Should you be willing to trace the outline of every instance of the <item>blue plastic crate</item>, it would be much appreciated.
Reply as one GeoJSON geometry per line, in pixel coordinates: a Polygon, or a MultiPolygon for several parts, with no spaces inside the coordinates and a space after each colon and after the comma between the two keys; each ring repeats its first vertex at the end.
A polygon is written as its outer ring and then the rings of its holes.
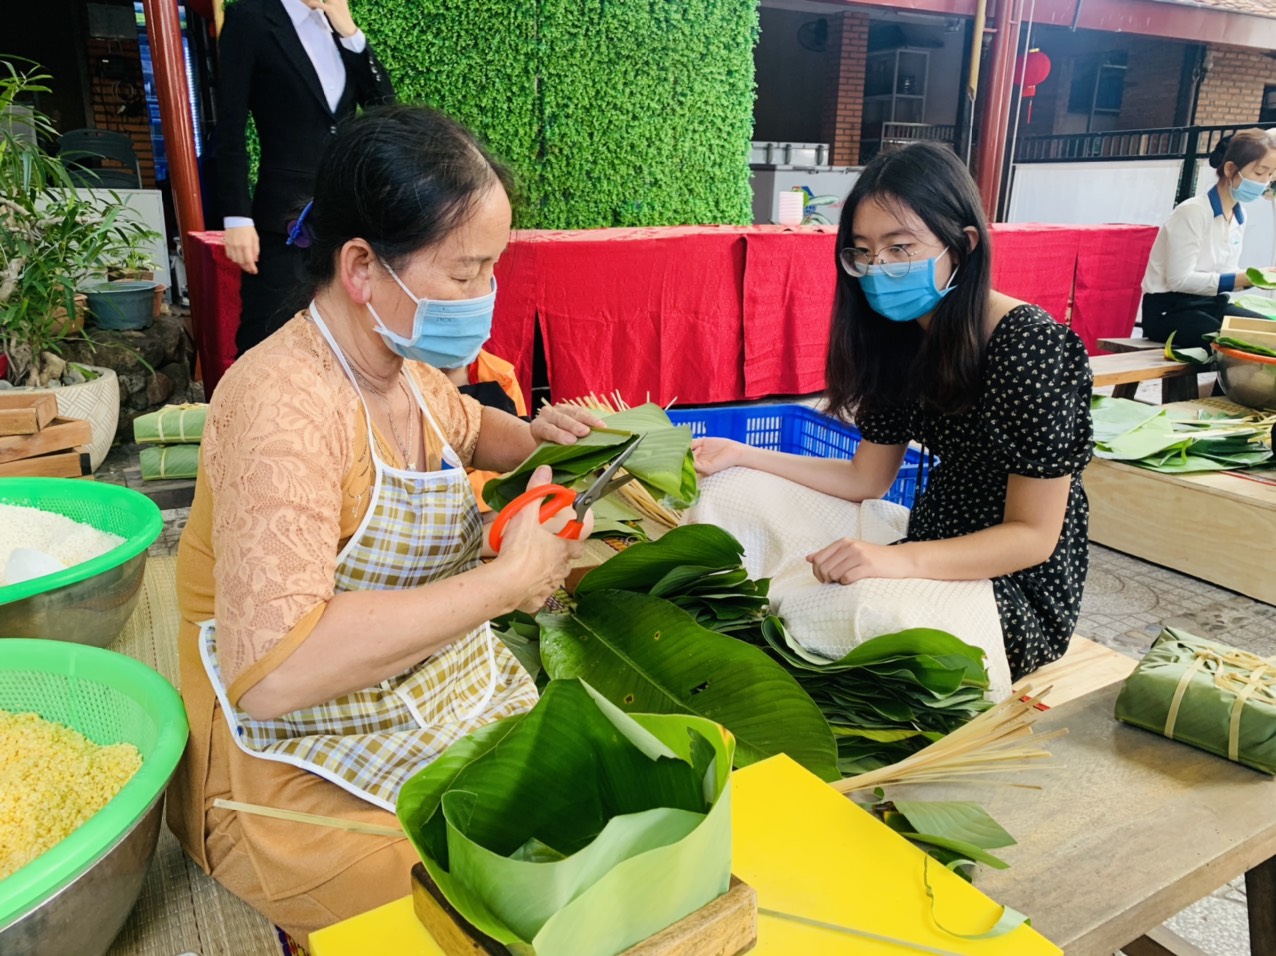
{"type": "MultiPolygon", "coordinates": [[[[860,443],[861,435],[855,427],[799,404],[775,404],[694,409],[671,409],[668,413],[672,423],[690,425],[694,437],[708,436],[734,439],[750,446],[822,458],[851,459],[860,443]]],[[[911,507],[916,497],[922,455],[917,449],[909,448],[896,480],[886,495],[887,500],[911,507]]]]}

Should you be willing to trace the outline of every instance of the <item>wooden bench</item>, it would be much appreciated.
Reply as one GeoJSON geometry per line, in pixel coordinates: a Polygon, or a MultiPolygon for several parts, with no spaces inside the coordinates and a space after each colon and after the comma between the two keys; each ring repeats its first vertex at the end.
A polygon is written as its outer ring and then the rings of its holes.
{"type": "Polygon", "coordinates": [[[1013,692],[1021,695],[1026,686],[1035,694],[1051,688],[1043,703],[1049,707],[1056,707],[1101,688],[1125,679],[1139,663],[1133,658],[1086,638],[1074,635],[1064,656],[1027,675],[1015,684],[1013,692]]]}
{"type": "Polygon", "coordinates": [[[1123,353],[1144,351],[1152,349],[1162,349],[1164,344],[1144,338],[1102,338],[1097,340],[1097,346],[1108,352],[1123,353]]]}
{"type": "Polygon", "coordinates": [[[1162,403],[1196,399],[1199,394],[1195,366],[1165,359],[1162,354],[1147,349],[1129,352],[1090,357],[1090,361],[1095,387],[1115,386],[1113,396],[1119,398],[1133,398],[1140,382],[1162,380],[1162,403]]]}

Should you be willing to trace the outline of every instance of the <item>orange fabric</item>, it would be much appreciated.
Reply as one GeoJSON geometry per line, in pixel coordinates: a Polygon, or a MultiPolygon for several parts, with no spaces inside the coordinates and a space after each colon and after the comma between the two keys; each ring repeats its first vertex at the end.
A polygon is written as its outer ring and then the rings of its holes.
{"type": "MultiPolygon", "coordinates": [[[[479,355],[469,368],[468,373],[470,383],[496,382],[515,405],[516,413],[521,417],[526,417],[528,413],[522,390],[517,380],[514,366],[509,362],[481,349],[479,355]]],[[[498,476],[497,472],[480,471],[471,469],[468,474],[480,511],[486,513],[492,511],[483,499],[483,488],[487,481],[498,476]]]]}

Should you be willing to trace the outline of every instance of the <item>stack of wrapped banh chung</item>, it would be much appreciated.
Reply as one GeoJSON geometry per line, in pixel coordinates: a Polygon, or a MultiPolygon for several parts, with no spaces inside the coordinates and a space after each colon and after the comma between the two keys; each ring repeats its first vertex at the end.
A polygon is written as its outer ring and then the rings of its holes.
{"type": "Polygon", "coordinates": [[[208,406],[204,404],[168,405],[158,411],[139,416],[133,423],[134,440],[144,446],[139,455],[143,480],[196,478],[199,456],[199,446],[204,430],[208,406]]]}

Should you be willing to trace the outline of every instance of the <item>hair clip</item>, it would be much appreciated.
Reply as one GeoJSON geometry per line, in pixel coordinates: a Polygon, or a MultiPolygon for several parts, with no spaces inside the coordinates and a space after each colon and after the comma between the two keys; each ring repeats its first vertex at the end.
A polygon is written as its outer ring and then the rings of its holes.
{"type": "Polygon", "coordinates": [[[286,245],[291,246],[295,245],[299,248],[307,248],[311,243],[311,238],[308,231],[304,227],[305,221],[313,206],[313,199],[305,206],[297,219],[290,224],[286,245]]]}

